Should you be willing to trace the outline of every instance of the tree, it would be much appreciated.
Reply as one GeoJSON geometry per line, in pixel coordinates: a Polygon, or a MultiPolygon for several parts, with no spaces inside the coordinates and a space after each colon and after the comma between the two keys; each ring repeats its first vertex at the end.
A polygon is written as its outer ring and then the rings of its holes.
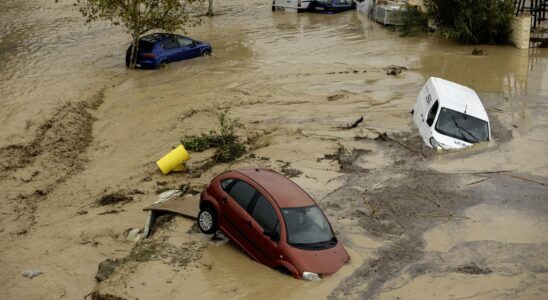
{"type": "Polygon", "coordinates": [[[214,15],[213,10],[213,0],[208,0],[208,9],[207,16],[212,16],[214,15]]]}
{"type": "Polygon", "coordinates": [[[98,20],[106,20],[111,22],[112,24],[122,26],[131,36],[133,41],[130,56],[130,67],[134,68],[136,63],[140,37],[149,31],[159,29],[171,32],[178,30],[183,30],[189,26],[194,26],[200,23],[200,19],[191,15],[189,8],[191,4],[204,1],[202,0],[76,0],[75,5],[85,18],[86,23],[98,20]]]}
{"type": "Polygon", "coordinates": [[[498,44],[503,44],[508,43],[512,30],[511,25],[511,21],[513,17],[514,8],[512,0],[426,0],[425,4],[428,10],[429,17],[434,20],[441,33],[446,37],[466,43],[477,44],[483,43],[498,44]]]}

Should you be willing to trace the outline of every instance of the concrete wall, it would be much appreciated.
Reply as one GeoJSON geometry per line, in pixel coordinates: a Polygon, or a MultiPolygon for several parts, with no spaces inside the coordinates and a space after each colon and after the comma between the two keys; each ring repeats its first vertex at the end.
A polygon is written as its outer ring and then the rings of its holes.
{"type": "Polygon", "coordinates": [[[519,16],[514,18],[512,22],[512,31],[511,41],[517,48],[522,49],[529,49],[530,36],[531,20],[531,16],[519,16]]]}

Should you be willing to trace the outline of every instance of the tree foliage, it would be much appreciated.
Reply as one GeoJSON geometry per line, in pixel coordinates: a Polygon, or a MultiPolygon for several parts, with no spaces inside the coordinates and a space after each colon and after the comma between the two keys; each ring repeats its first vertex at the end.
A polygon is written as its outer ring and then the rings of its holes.
{"type": "Polygon", "coordinates": [[[447,38],[454,39],[466,43],[477,44],[482,43],[503,44],[508,43],[511,32],[511,20],[513,16],[513,0],[425,0],[425,4],[428,10],[429,17],[433,19],[441,33],[447,38]]]}
{"type": "Polygon", "coordinates": [[[170,32],[178,30],[183,30],[187,27],[196,25],[200,23],[200,19],[192,16],[190,8],[193,3],[202,2],[204,0],[76,0],[75,4],[84,17],[86,23],[98,20],[106,20],[111,22],[112,24],[122,26],[126,32],[132,36],[133,44],[131,56],[131,66],[135,66],[136,54],[138,50],[138,41],[141,36],[152,30],[162,30],[170,32]]]}

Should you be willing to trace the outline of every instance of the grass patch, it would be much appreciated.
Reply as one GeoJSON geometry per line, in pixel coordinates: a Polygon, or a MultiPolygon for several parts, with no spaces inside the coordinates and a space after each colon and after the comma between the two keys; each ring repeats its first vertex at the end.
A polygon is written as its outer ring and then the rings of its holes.
{"type": "Polygon", "coordinates": [[[237,119],[232,119],[228,117],[228,113],[226,111],[218,114],[219,132],[213,130],[206,134],[184,136],[181,141],[185,148],[190,151],[199,152],[216,147],[216,151],[214,157],[214,161],[222,163],[234,161],[246,153],[247,149],[246,142],[242,141],[240,137],[235,133],[236,129],[242,126],[237,119]]]}
{"type": "Polygon", "coordinates": [[[428,31],[428,19],[427,14],[421,11],[417,6],[407,5],[405,10],[401,10],[401,18],[402,24],[397,26],[397,30],[401,32],[400,36],[405,37],[417,36],[417,34],[421,32],[428,31]]]}

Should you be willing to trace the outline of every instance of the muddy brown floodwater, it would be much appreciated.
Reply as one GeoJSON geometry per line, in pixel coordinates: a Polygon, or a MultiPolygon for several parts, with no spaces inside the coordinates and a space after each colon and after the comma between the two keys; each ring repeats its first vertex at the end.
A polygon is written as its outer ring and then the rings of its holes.
{"type": "Polygon", "coordinates": [[[430,34],[405,39],[352,11],[336,15],[271,13],[270,1],[216,1],[218,15],[189,30],[190,36],[212,43],[214,56],[176,63],[157,71],[127,71],[123,65],[128,39],[120,29],[99,23],[85,27],[70,1],[6,0],[0,2],[0,188],[2,195],[0,215],[0,299],[78,299],[88,295],[96,299],[214,299],[225,298],[252,299],[349,299],[546,299],[548,290],[548,51],[544,49],[519,50],[509,46],[482,46],[483,56],[470,55],[473,47],[458,45],[430,34]],[[129,228],[142,228],[146,216],[142,209],[156,200],[158,191],[188,183],[199,190],[218,172],[242,165],[260,165],[283,171],[319,201],[352,258],[339,272],[319,282],[298,281],[253,262],[231,243],[218,243],[197,232],[192,221],[181,218],[167,219],[149,239],[136,243],[125,239],[129,228]],[[424,147],[409,116],[419,89],[430,75],[464,83],[479,92],[493,125],[494,141],[457,152],[437,152],[424,147]],[[153,163],[187,134],[198,134],[216,128],[216,112],[227,110],[244,125],[237,133],[253,140],[249,153],[234,163],[199,166],[212,152],[194,153],[189,167],[200,172],[161,175],[153,163]],[[121,259],[112,276],[99,284],[94,277],[99,263],[109,258],[121,259]],[[124,201],[100,206],[98,200],[109,194],[121,195],[124,201]],[[388,65],[404,66],[408,69],[395,76],[386,75],[388,65]],[[33,267],[44,272],[31,280],[20,274],[33,267]],[[365,120],[354,129],[341,130],[362,116],[365,120]]]}

